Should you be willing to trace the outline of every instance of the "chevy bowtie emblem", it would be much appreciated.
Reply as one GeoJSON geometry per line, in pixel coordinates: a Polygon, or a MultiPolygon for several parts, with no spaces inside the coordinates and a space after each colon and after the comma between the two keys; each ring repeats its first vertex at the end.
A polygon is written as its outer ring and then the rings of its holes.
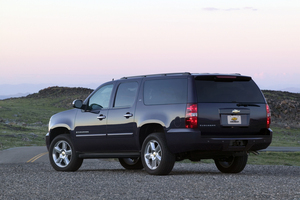
{"type": "Polygon", "coordinates": [[[232,117],[231,120],[233,121],[235,121],[239,118],[235,117],[232,117]]]}
{"type": "Polygon", "coordinates": [[[231,113],[236,113],[234,114],[240,113],[240,110],[235,109],[231,111],[233,112],[231,113]]]}

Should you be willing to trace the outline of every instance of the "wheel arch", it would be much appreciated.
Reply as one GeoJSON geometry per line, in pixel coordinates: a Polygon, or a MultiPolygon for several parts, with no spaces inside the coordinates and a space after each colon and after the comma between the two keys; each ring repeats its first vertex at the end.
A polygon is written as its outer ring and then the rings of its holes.
{"type": "Polygon", "coordinates": [[[65,134],[70,134],[70,130],[66,127],[57,127],[55,128],[50,131],[49,138],[49,145],[50,145],[54,138],[58,136],[58,135],[65,134]]]}
{"type": "Polygon", "coordinates": [[[140,127],[139,132],[139,147],[141,148],[145,139],[146,139],[146,137],[152,133],[159,132],[165,134],[166,130],[165,132],[165,126],[164,128],[161,124],[157,123],[147,123],[149,124],[144,124],[144,125],[140,127]]]}

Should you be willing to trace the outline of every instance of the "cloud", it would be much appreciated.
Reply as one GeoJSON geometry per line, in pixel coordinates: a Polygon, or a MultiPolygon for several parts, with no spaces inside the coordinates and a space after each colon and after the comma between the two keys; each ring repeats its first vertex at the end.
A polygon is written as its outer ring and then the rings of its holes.
{"type": "Polygon", "coordinates": [[[243,8],[244,10],[257,11],[258,9],[251,7],[245,7],[243,8]]]}
{"type": "Polygon", "coordinates": [[[219,11],[220,9],[212,7],[206,7],[208,8],[203,8],[203,10],[208,11],[219,11]]]}
{"type": "Polygon", "coordinates": [[[258,9],[251,7],[235,8],[219,9],[220,8],[211,7],[207,7],[202,9],[205,11],[241,11],[245,10],[250,11],[257,11],[258,9]]]}
{"type": "Polygon", "coordinates": [[[242,9],[239,8],[231,8],[227,9],[223,9],[226,11],[238,11],[242,9]]]}

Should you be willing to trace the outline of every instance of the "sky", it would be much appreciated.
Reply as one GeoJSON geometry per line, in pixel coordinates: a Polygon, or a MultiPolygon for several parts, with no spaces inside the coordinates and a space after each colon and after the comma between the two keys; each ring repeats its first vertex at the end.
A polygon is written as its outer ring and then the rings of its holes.
{"type": "Polygon", "coordinates": [[[31,92],[39,87],[52,86],[86,86],[95,87],[107,81],[127,76],[149,74],[177,72],[208,73],[238,73],[251,76],[261,89],[279,90],[292,87],[300,89],[300,0],[237,0],[233,1],[215,0],[206,1],[198,0],[153,0],[149,1],[139,0],[94,0],[29,0],[25,1],[17,0],[0,0],[0,95],[18,92],[22,93],[31,92]],[[15,91],[8,91],[10,86],[15,86],[15,91]]]}

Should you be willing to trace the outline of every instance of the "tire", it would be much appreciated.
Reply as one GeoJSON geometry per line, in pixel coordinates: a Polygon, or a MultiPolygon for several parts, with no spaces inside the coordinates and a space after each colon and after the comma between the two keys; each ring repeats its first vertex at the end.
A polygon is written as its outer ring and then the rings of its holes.
{"type": "Polygon", "coordinates": [[[147,173],[151,174],[152,175],[165,175],[169,174],[172,170],[174,166],[175,162],[175,155],[169,151],[163,133],[152,133],[145,139],[142,146],[141,157],[143,165],[147,173]]]}
{"type": "Polygon", "coordinates": [[[50,162],[53,168],[58,171],[76,171],[81,167],[83,160],[83,159],[78,158],[76,152],[69,135],[67,134],[56,136],[50,145],[49,152],[49,156],[50,162]]]}
{"type": "Polygon", "coordinates": [[[215,165],[217,166],[218,170],[224,173],[238,173],[242,171],[245,167],[247,163],[248,156],[245,152],[245,155],[241,156],[237,156],[235,157],[233,156],[225,158],[217,159],[213,160],[215,161],[215,165]]]}
{"type": "Polygon", "coordinates": [[[137,170],[142,169],[144,168],[142,162],[140,158],[119,158],[119,161],[122,166],[126,169],[131,170],[137,170]]]}

